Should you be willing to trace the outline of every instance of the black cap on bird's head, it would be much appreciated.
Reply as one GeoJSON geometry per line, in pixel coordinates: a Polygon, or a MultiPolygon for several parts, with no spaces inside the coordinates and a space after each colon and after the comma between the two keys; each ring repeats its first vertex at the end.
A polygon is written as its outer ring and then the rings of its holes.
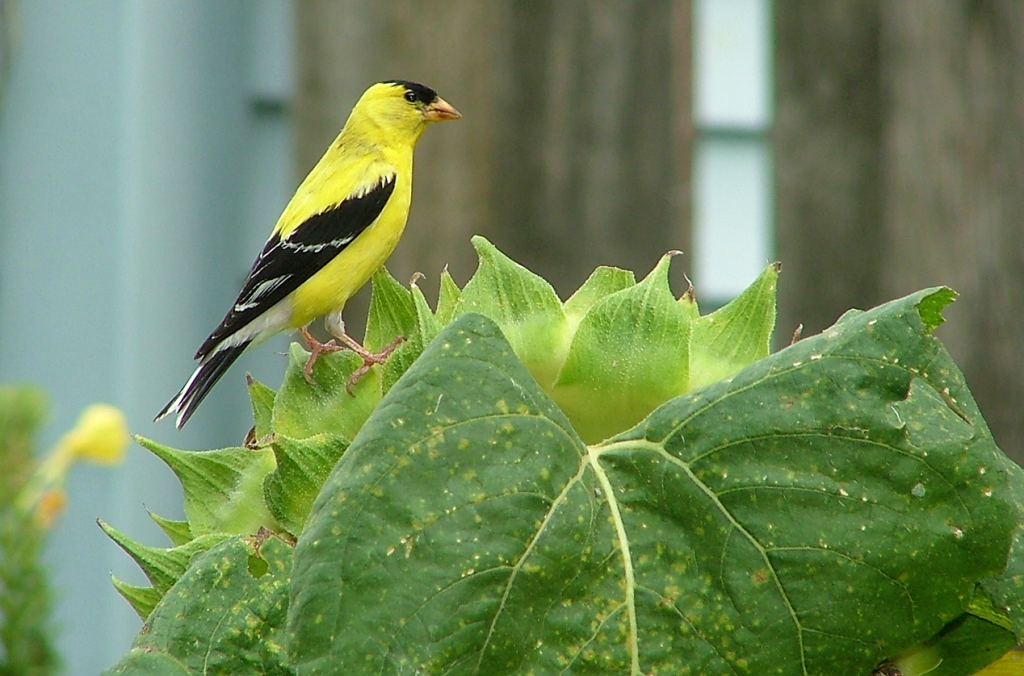
{"type": "Polygon", "coordinates": [[[391,80],[384,83],[391,84],[403,87],[405,90],[404,98],[411,103],[416,102],[421,102],[424,104],[429,104],[437,98],[437,92],[429,87],[418,83],[402,80],[391,80]]]}
{"type": "Polygon", "coordinates": [[[410,103],[423,108],[425,120],[433,121],[440,121],[457,119],[462,116],[456,109],[439,97],[435,90],[419,83],[403,80],[391,80],[380,83],[401,87],[404,91],[403,98],[410,103]]]}
{"type": "Polygon", "coordinates": [[[365,91],[353,109],[342,133],[346,135],[384,133],[388,135],[388,142],[415,144],[427,125],[434,122],[459,119],[461,114],[437,95],[436,91],[423,85],[407,81],[384,81],[375,83],[365,91]]]}

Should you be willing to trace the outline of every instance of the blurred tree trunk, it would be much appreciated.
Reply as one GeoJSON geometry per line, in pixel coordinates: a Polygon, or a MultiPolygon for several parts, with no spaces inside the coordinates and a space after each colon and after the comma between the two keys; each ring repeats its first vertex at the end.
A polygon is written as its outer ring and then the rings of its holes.
{"type": "Polygon", "coordinates": [[[785,268],[779,284],[779,338],[786,338],[802,322],[808,335],[832,324],[843,311],[852,307],[868,307],[881,301],[878,247],[882,236],[882,193],[881,166],[882,108],[878,49],[880,0],[789,0],[775,5],[777,101],[775,131],[777,194],[777,255],[785,268]]]}
{"type": "MultiPolygon", "coordinates": [[[[618,265],[646,275],[663,252],[689,244],[690,94],[690,0],[567,2],[544,0],[477,2],[470,0],[399,0],[394,2],[306,0],[297,4],[299,78],[295,109],[300,174],[310,169],[340,127],[358,96],[373,81],[401,78],[428,83],[464,114],[463,120],[427,131],[417,151],[413,206],[406,234],[387,267],[404,283],[418,269],[429,276],[420,284],[430,298],[437,288],[437,275],[446,264],[461,285],[471,276],[477,261],[468,240],[473,233],[486,236],[508,255],[550,280],[565,298],[600,264],[618,265]]],[[[365,299],[353,299],[345,318],[355,332],[362,325],[365,299]]]]}
{"type": "Polygon", "coordinates": [[[787,324],[803,321],[812,332],[820,330],[850,306],[865,307],[932,285],[949,284],[962,294],[939,333],[962,368],[1000,446],[1019,461],[1024,460],[1024,316],[1024,122],[1024,4],[1016,0],[909,0],[898,3],[833,0],[778,3],[776,7],[778,94],[777,156],[779,181],[778,220],[780,258],[788,265],[781,286],[780,313],[787,324]]]}
{"type": "Polygon", "coordinates": [[[505,80],[498,116],[495,164],[501,180],[494,183],[494,236],[498,246],[551,281],[563,295],[571,293],[598,264],[617,265],[645,275],[665,251],[689,245],[689,206],[680,185],[688,185],[690,161],[690,111],[689,4],[662,0],[639,3],[620,0],[585,2],[541,1],[508,3],[505,24],[510,45],[501,76],[505,80]]]}
{"type": "Polygon", "coordinates": [[[939,334],[961,366],[999,445],[1019,461],[1024,461],[1024,217],[1024,4],[1018,0],[920,0],[909,3],[884,3],[882,13],[883,82],[889,107],[884,141],[886,198],[884,215],[886,237],[882,270],[884,295],[893,297],[927,285],[948,284],[961,293],[939,334]]]}

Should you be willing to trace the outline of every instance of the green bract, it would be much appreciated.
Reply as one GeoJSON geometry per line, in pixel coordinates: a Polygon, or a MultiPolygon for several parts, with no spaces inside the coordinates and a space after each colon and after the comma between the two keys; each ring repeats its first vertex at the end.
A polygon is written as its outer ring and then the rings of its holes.
{"type": "Polygon", "coordinates": [[[247,447],[190,454],[143,440],[183,480],[188,523],[155,518],[175,545],[169,549],[147,548],[105,528],[143,567],[154,587],[116,586],[147,622],[133,649],[111,673],[452,674],[870,674],[884,659],[894,660],[905,673],[970,674],[1011,646],[1024,627],[1020,526],[1022,472],[997,449],[961,375],[933,331],[954,294],[945,288],[926,290],[866,312],[849,312],[827,331],[769,355],[778,266],[769,266],[747,291],[717,312],[700,317],[691,289],[677,299],[668,286],[668,255],[640,283],[628,272],[602,267],[564,304],[548,284],[476,238],[481,267],[462,291],[444,274],[436,313],[415,286],[404,288],[383,271],[375,277],[366,342],[374,350],[401,334],[409,339],[348,396],[344,382],[358,362],[351,354],[326,355],[317,362],[312,387],[301,376],[306,354],[295,345],[279,391],[251,382],[255,427],[247,447]]]}

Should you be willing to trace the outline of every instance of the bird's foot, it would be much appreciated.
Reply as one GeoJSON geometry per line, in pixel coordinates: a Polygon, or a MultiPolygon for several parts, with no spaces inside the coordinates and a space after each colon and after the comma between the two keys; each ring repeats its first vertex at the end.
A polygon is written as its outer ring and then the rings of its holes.
{"type": "Polygon", "coordinates": [[[346,346],[337,345],[333,339],[324,343],[319,341],[309,333],[307,329],[303,327],[299,331],[310,350],[310,355],[303,369],[304,377],[308,384],[313,385],[312,370],[321,353],[328,353],[340,351],[346,349],[346,346]]]}
{"type": "Polygon", "coordinates": [[[367,373],[374,364],[383,364],[399,345],[406,340],[404,336],[397,336],[392,342],[378,353],[370,352],[356,341],[346,334],[342,334],[339,338],[347,348],[353,351],[363,359],[363,364],[350,375],[347,382],[346,390],[349,394],[354,396],[353,389],[360,379],[367,373]]]}
{"type": "Polygon", "coordinates": [[[340,351],[346,349],[350,350],[362,358],[363,362],[349,377],[346,386],[346,390],[349,394],[354,396],[353,389],[358,382],[370,369],[374,364],[383,364],[394,351],[405,339],[401,336],[397,337],[387,346],[379,352],[375,353],[369,351],[355,340],[344,333],[336,337],[342,344],[337,344],[334,339],[323,343],[314,338],[305,328],[299,328],[300,333],[310,349],[311,353],[304,367],[303,372],[306,380],[309,384],[313,384],[312,371],[314,365],[320,354],[340,351]]]}

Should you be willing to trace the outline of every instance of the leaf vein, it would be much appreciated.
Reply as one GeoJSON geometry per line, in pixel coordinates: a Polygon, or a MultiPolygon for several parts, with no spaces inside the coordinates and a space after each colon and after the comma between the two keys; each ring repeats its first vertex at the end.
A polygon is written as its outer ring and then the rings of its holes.
{"type": "Polygon", "coordinates": [[[475,673],[479,674],[483,662],[484,656],[493,636],[498,621],[503,613],[514,583],[526,560],[534,549],[541,535],[545,530],[557,508],[566,498],[572,487],[581,481],[588,466],[581,458],[579,470],[567,483],[563,489],[552,501],[543,521],[517,561],[512,567],[508,582],[505,585],[501,600],[492,620],[484,641],[480,648],[475,673]]]}
{"type": "Polygon", "coordinates": [[[642,585],[638,585],[638,590],[642,590],[647,592],[659,599],[659,606],[667,608],[671,608],[681,621],[687,625],[694,634],[699,639],[709,647],[721,661],[727,665],[733,674],[738,674],[734,665],[722,654],[714,643],[703,635],[695,624],[689,620],[676,604],[675,600],[667,598],[655,590],[642,585]]]}
{"type": "Polygon", "coordinates": [[[584,642],[572,657],[572,658],[563,670],[558,673],[563,674],[569,673],[572,666],[590,644],[594,642],[603,629],[606,623],[621,611],[625,607],[626,603],[621,603],[609,612],[599,623],[593,632],[584,642]]]}
{"type": "Polygon", "coordinates": [[[806,660],[806,654],[803,638],[803,626],[781,581],[764,548],[756,538],[747,530],[743,526],[718,498],[713,490],[697,478],[687,463],[669,453],[661,447],[655,446],[653,450],[669,462],[680,467],[688,477],[708,498],[725,517],[733,528],[747,539],[759,553],[765,565],[771,573],[773,582],[796,628],[802,671],[805,676],[808,674],[806,660]]]}
{"type": "MultiPolygon", "coordinates": [[[[707,401],[692,411],[665,434],[660,440],[648,439],[648,441],[663,444],[668,439],[677,433],[695,418],[731,398],[770,381],[792,373],[799,369],[809,368],[813,363],[817,369],[829,360],[845,360],[863,363],[870,363],[898,369],[906,373],[911,379],[918,378],[925,380],[931,387],[936,388],[924,375],[928,367],[914,372],[907,366],[880,359],[858,355],[824,354],[820,358],[810,362],[800,361],[795,364],[771,370],[760,377],[740,387],[732,389],[713,399],[707,401]]],[[[928,366],[934,362],[937,357],[933,357],[928,366]]]]}
{"type": "Polygon", "coordinates": [[[630,631],[630,642],[629,649],[631,660],[631,676],[641,676],[639,661],[639,632],[637,620],[635,601],[635,592],[636,582],[627,534],[612,484],[607,475],[599,464],[599,452],[592,448],[588,447],[588,461],[593,468],[607,500],[612,518],[614,523],[622,554],[626,586],[626,595],[625,602],[630,631]]]}
{"type": "Polygon", "coordinates": [[[878,567],[844,552],[837,550],[811,546],[780,546],[765,549],[770,553],[780,551],[813,551],[837,556],[857,565],[863,566],[885,578],[900,588],[906,597],[910,607],[912,623],[917,624],[916,604],[907,585],[878,567]]]}

